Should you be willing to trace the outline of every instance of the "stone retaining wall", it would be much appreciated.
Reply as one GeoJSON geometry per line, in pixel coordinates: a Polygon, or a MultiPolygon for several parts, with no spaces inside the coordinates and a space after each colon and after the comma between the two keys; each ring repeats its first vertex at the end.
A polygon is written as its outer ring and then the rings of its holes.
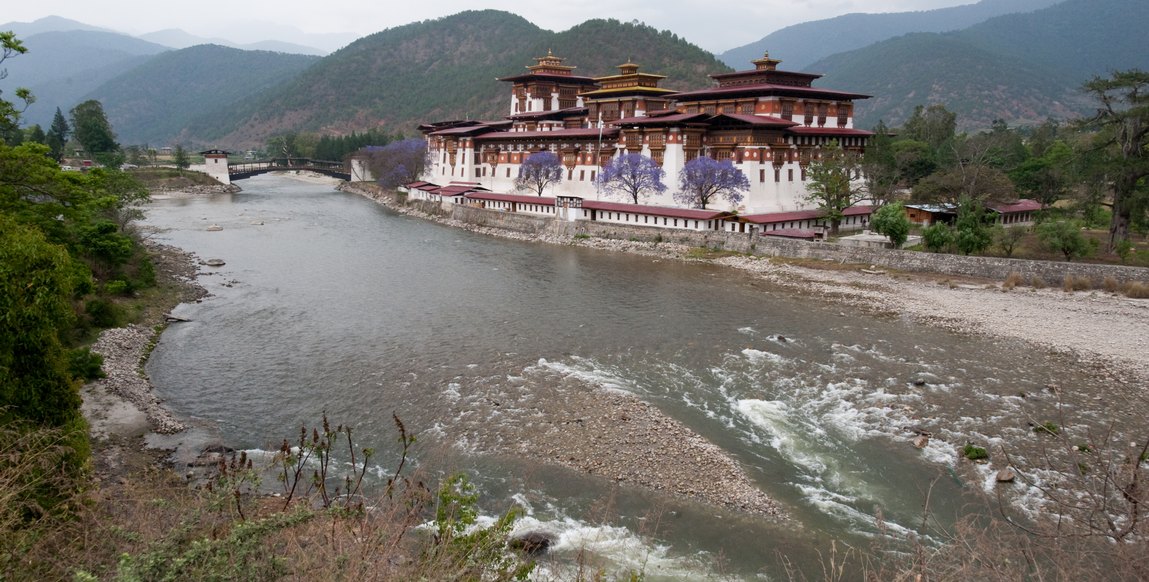
{"type": "MultiPolygon", "coordinates": [[[[1038,278],[1051,285],[1058,285],[1069,275],[1090,280],[1092,285],[1101,286],[1107,277],[1122,283],[1134,281],[1149,283],[1149,268],[959,255],[835,245],[831,243],[803,241],[716,231],[692,231],[644,226],[631,226],[589,221],[565,222],[549,217],[505,212],[452,204],[446,210],[438,203],[407,200],[398,202],[430,214],[449,217],[466,223],[530,234],[547,234],[572,237],[579,234],[609,239],[670,242],[758,255],[821,260],[865,265],[910,272],[924,272],[1002,280],[1015,271],[1027,281],[1038,278]]],[[[396,196],[376,190],[371,193],[373,198],[389,197],[395,202],[396,196]]]]}

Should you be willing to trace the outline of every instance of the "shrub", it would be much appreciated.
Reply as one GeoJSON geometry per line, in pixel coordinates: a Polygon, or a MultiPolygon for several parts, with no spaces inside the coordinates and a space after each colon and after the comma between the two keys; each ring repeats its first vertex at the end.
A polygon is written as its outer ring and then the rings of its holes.
{"type": "Polygon", "coordinates": [[[1005,280],[1003,284],[1004,289],[1010,290],[1022,284],[1024,281],[1023,277],[1017,272],[1010,272],[1005,280]]]}
{"type": "Polygon", "coordinates": [[[1059,252],[1064,256],[1066,261],[1070,261],[1074,258],[1086,256],[1091,252],[1092,248],[1086,238],[1082,235],[1080,225],[1076,222],[1060,220],[1043,223],[1037,227],[1037,235],[1045,247],[1052,252],[1059,252]]]}
{"type": "Polygon", "coordinates": [[[1138,281],[1133,281],[1125,284],[1122,288],[1122,293],[1128,297],[1133,298],[1149,298],[1149,285],[1138,281]]]}
{"type": "Polygon", "coordinates": [[[1116,279],[1110,276],[1104,278],[1103,284],[1103,288],[1108,292],[1112,293],[1116,293],[1120,290],[1120,286],[1116,279]]]}
{"type": "Polygon", "coordinates": [[[1090,280],[1085,277],[1076,277],[1073,275],[1066,275],[1063,281],[1063,290],[1066,292],[1091,290],[1092,286],[1090,280]]]}
{"type": "Polygon", "coordinates": [[[932,225],[926,228],[922,231],[922,238],[923,246],[928,250],[932,252],[940,252],[952,243],[953,237],[952,231],[947,224],[939,222],[932,225]]]}
{"type": "Polygon", "coordinates": [[[1032,430],[1036,433],[1041,434],[1058,435],[1060,432],[1060,427],[1055,423],[1051,421],[1047,421],[1039,425],[1035,425],[1032,430]]]}
{"type": "Polygon", "coordinates": [[[589,239],[590,235],[586,233],[578,233],[573,236],[574,241],[575,240],[582,240],[589,239]]]}
{"type": "Polygon", "coordinates": [[[1048,286],[1042,277],[1035,275],[1030,278],[1030,286],[1036,289],[1043,289],[1048,286]]]}
{"type": "Polygon", "coordinates": [[[1133,251],[1133,243],[1128,239],[1123,239],[1116,244],[1114,250],[1124,264],[1133,251]]]}
{"type": "Polygon", "coordinates": [[[989,458],[988,452],[985,448],[976,446],[971,443],[967,443],[963,448],[962,452],[964,457],[972,461],[985,460],[989,458]]]}
{"type": "Polygon", "coordinates": [[[874,213],[871,228],[876,232],[888,237],[894,248],[901,248],[906,241],[911,227],[911,223],[905,212],[904,206],[900,203],[892,203],[883,206],[874,213]]]}
{"type": "Polygon", "coordinates": [[[102,368],[103,358],[100,354],[94,353],[87,347],[74,349],[69,352],[69,371],[73,378],[87,381],[107,377],[102,368]]]}
{"type": "Polygon", "coordinates": [[[103,328],[112,328],[121,326],[125,320],[125,314],[123,309],[113,301],[107,299],[97,298],[89,300],[85,304],[85,311],[92,320],[93,325],[103,328]]]}
{"type": "Polygon", "coordinates": [[[130,284],[126,281],[119,279],[107,282],[104,286],[105,293],[112,295],[125,295],[130,293],[132,289],[130,284]]]}

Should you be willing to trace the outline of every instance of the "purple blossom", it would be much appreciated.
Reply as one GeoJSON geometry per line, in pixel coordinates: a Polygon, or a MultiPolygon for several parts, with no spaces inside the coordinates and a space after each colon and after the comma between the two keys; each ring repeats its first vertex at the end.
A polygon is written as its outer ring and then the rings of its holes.
{"type": "Polygon", "coordinates": [[[556,184],[562,180],[564,169],[558,156],[550,151],[541,151],[530,155],[521,165],[519,169],[519,174],[515,181],[516,188],[524,190],[531,190],[542,196],[545,189],[548,185],[556,184]]]}
{"type": "Polygon", "coordinates": [[[650,158],[636,153],[630,153],[614,158],[604,167],[596,180],[596,185],[600,190],[610,195],[630,198],[634,204],[639,204],[641,199],[655,193],[663,193],[667,188],[662,179],[665,174],[664,170],[650,158]]]}
{"type": "Polygon", "coordinates": [[[696,208],[706,209],[708,205],[722,198],[732,205],[736,205],[744,199],[743,195],[750,187],[749,181],[743,172],[736,168],[730,160],[717,161],[708,157],[698,157],[685,164],[679,178],[679,191],[674,194],[674,199],[677,203],[696,208]]]}

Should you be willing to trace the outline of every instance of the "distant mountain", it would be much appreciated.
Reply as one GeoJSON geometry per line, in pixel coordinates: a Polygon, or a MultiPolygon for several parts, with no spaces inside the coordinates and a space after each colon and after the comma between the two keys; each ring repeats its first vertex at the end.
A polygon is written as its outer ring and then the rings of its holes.
{"type": "Polygon", "coordinates": [[[100,100],[122,144],[165,144],[181,135],[192,119],[217,115],[256,95],[293,77],[318,61],[318,57],[265,51],[249,51],[214,45],[200,45],[180,50],[166,52],[105,83],[83,98],[100,100]]]}
{"type": "Polygon", "coordinates": [[[495,79],[518,74],[550,50],[578,68],[574,74],[589,76],[617,74],[617,66],[631,59],[646,71],[670,76],[664,86],[681,89],[707,86],[708,74],[728,70],[710,54],[671,33],[657,31],[651,27],[608,20],[592,20],[560,33],[543,30],[515,14],[485,9],[389,29],[361,39],[325,58],[296,78],[260,98],[250,100],[226,114],[201,119],[189,128],[190,135],[204,143],[238,147],[262,143],[267,137],[286,130],[343,132],[378,127],[411,133],[419,123],[453,118],[498,119],[509,114],[509,86],[495,79]]]}
{"type": "Polygon", "coordinates": [[[177,49],[187,48],[195,45],[212,44],[246,50],[262,50],[287,53],[320,56],[326,55],[329,51],[314,47],[276,40],[268,40],[246,44],[241,44],[220,38],[207,38],[194,35],[180,29],[166,29],[160,31],[139,35],[139,38],[165,46],[177,49]]]}
{"type": "Polygon", "coordinates": [[[783,59],[786,69],[800,70],[827,56],[864,47],[880,41],[915,32],[942,32],[959,30],[1000,15],[1035,11],[1058,3],[1064,0],[982,0],[973,4],[923,11],[867,14],[855,13],[822,20],[801,23],[780,29],[753,43],[724,52],[718,57],[725,63],[736,68],[741,68],[752,59],[759,58],[768,50],[773,57],[783,59]]]}
{"type": "Polygon", "coordinates": [[[0,90],[7,92],[16,87],[29,87],[38,100],[23,114],[26,123],[49,124],[57,106],[66,112],[79,101],[80,97],[115,76],[168,49],[162,46],[122,34],[92,30],[48,31],[21,39],[28,52],[5,61],[4,66],[8,71],[8,77],[0,82],[0,90]]]}
{"type": "Polygon", "coordinates": [[[47,32],[81,30],[105,32],[115,32],[111,30],[90,25],[58,16],[47,16],[29,23],[23,22],[10,22],[0,25],[0,30],[14,32],[18,38],[24,39],[30,36],[47,32]]]}
{"type": "Polygon", "coordinates": [[[1142,36],[1149,25],[1149,14],[1142,0],[1067,0],[1060,4],[1033,13],[1001,16],[962,31],[943,34],[912,34],[824,59],[807,68],[832,78],[834,86],[867,93],[876,97],[859,103],[857,125],[870,128],[880,119],[893,126],[902,123],[918,104],[942,103],[957,113],[963,129],[983,128],[999,117],[1013,124],[1034,124],[1049,118],[1072,117],[1089,110],[1092,104],[1078,89],[1090,76],[1133,67],[1149,69],[1149,47],[1142,36]]]}

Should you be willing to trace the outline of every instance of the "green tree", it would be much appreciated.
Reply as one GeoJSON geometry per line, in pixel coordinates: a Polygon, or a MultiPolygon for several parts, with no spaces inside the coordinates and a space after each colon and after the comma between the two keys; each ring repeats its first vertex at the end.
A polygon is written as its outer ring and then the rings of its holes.
{"type": "Polygon", "coordinates": [[[865,188],[857,178],[862,171],[862,158],[858,152],[842,148],[836,141],[820,149],[821,157],[809,164],[805,201],[816,205],[830,222],[832,236],[838,233],[844,210],[866,198],[865,188]]]}
{"type": "Polygon", "coordinates": [[[967,199],[960,202],[957,218],[954,225],[953,236],[953,243],[960,253],[967,255],[979,253],[990,247],[994,240],[992,226],[988,214],[983,206],[977,201],[967,199]]]}
{"type": "Polygon", "coordinates": [[[1049,250],[1060,253],[1064,256],[1066,261],[1085,256],[1092,250],[1089,243],[1082,233],[1080,224],[1074,221],[1064,220],[1044,222],[1036,227],[1037,236],[1044,246],[1049,250]]]}
{"type": "Polygon", "coordinates": [[[906,241],[911,227],[911,223],[905,211],[903,204],[899,203],[891,203],[883,206],[874,213],[871,223],[871,227],[875,232],[887,236],[895,248],[901,248],[906,241]]]}
{"type": "Polygon", "coordinates": [[[909,120],[904,124],[902,133],[905,138],[926,143],[934,155],[936,159],[941,160],[952,158],[954,140],[956,136],[956,114],[949,111],[944,105],[934,104],[927,108],[920,105],[916,107],[909,120]]]}
{"type": "Polygon", "coordinates": [[[49,146],[52,158],[58,162],[62,160],[64,156],[64,151],[71,129],[61,110],[57,107],[51,124],[49,129],[45,143],[49,146]]]}
{"type": "Polygon", "coordinates": [[[24,226],[4,215],[0,215],[0,315],[0,396],[0,421],[27,420],[40,425],[65,429],[73,453],[71,459],[72,469],[78,469],[87,457],[86,427],[80,410],[81,400],[77,386],[69,371],[67,353],[59,337],[72,323],[74,314],[71,304],[74,268],[65,249],[49,243],[35,229],[24,226]]]}
{"type": "Polygon", "coordinates": [[[1106,152],[1113,211],[1109,231],[1108,250],[1112,251],[1119,242],[1129,238],[1129,229],[1136,211],[1143,214],[1148,204],[1138,198],[1138,185],[1149,173],[1149,72],[1134,70],[1113,72],[1110,78],[1096,77],[1084,85],[1084,90],[1095,98],[1100,105],[1095,115],[1081,122],[1078,127],[1096,131],[1095,141],[1096,147],[1106,152]]]}
{"type": "Polygon", "coordinates": [[[119,166],[118,160],[120,147],[110,124],[107,119],[101,103],[96,100],[89,100],[79,104],[71,110],[72,126],[75,137],[91,157],[108,166],[119,166]]]}
{"type": "Polygon", "coordinates": [[[46,144],[46,134],[38,123],[27,130],[27,139],[25,140],[33,143],[46,144]]]}
{"type": "MultiPolygon", "coordinates": [[[[11,145],[18,145],[12,141],[17,141],[23,137],[19,129],[19,120],[21,111],[36,100],[27,88],[17,88],[14,92],[16,98],[24,103],[24,108],[17,108],[16,104],[0,96],[0,140],[11,145]]],[[[0,63],[27,52],[26,48],[13,32],[0,32],[0,63]]],[[[0,69],[0,80],[7,78],[7,69],[0,69]]]]}
{"type": "Polygon", "coordinates": [[[1011,257],[1018,244],[1024,239],[1027,229],[1021,226],[1015,226],[998,229],[995,233],[995,240],[997,245],[1006,257],[1011,257]]]}
{"type": "Polygon", "coordinates": [[[182,146],[177,144],[173,154],[173,162],[181,174],[190,166],[190,158],[186,150],[182,146]]]}
{"type": "Polygon", "coordinates": [[[897,161],[893,147],[894,143],[893,137],[882,121],[874,129],[874,135],[866,149],[863,158],[863,163],[866,186],[868,197],[874,204],[882,206],[893,200],[897,192],[899,179],[897,161]]]}
{"type": "Polygon", "coordinates": [[[937,222],[922,230],[922,241],[925,248],[932,252],[940,252],[949,246],[953,241],[953,233],[951,228],[948,224],[941,222],[937,222]]]}

